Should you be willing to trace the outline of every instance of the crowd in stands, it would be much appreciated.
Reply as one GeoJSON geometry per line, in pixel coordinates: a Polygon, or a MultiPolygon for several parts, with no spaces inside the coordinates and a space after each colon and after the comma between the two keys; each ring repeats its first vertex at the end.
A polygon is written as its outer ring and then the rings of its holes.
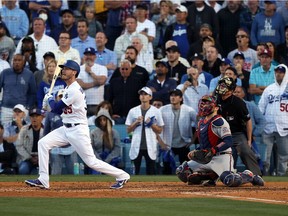
{"type": "MultiPolygon", "coordinates": [[[[190,149],[197,147],[198,101],[205,95],[217,95],[221,90],[221,85],[229,86],[229,94],[217,97],[219,112],[229,123],[234,143],[233,148],[234,168],[237,168],[238,155],[246,168],[259,175],[287,175],[288,153],[288,39],[288,1],[238,0],[217,1],[213,0],[182,0],[90,1],[76,1],[64,0],[44,1],[32,0],[28,1],[2,0],[0,6],[0,84],[1,94],[0,153],[0,174],[29,174],[37,173],[38,162],[37,145],[38,140],[55,128],[62,126],[61,115],[42,110],[42,102],[45,95],[49,90],[58,61],[72,60],[80,64],[80,71],[77,81],[85,93],[87,105],[87,119],[91,129],[91,141],[96,157],[116,166],[125,169],[121,148],[122,135],[112,127],[117,124],[126,125],[128,133],[132,136],[129,156],[135,167],[135,174],[139,174],[143,156],[146,163],[146,174],[159,174],[156,170],[157,162],[162,165],[161,174],[172,174],[175,170],[175,157],[181,163],[188,160],[187,155],[190,149]]],[[[52,149],[50,156],[51,174],[73,174],[73,166],[79,159],[75,151],[71,146],[52,149]]],[[[65,96],[63,90],[66,86],[59,75],[51,94],[58,100],[65,96]]]]}

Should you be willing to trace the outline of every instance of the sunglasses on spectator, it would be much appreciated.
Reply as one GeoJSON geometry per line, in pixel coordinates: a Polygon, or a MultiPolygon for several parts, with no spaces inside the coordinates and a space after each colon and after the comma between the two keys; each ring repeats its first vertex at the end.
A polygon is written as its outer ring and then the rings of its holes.
{"type": "Polygon", "coordinates": [[[120,68],[120,70],[124,70],[128,71],[130,69],[128,68],[120,68]]]}
{"type": "Polygon", "coordinates": [[[247,37],[247,35],[236,35],[236,38],[243,38],[247,37]]]}

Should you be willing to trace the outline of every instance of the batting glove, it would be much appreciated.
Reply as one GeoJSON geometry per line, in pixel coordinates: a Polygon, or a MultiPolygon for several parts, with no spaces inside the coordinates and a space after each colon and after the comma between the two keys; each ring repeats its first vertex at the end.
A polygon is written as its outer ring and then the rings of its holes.
{"type": "Polygon", "coordinates": [[[156,120],[155,116],[151,116],[153,117],[150,117],[150,121],[148,123],[146,122],[144,123],[145,127],[150,128],[155,122],[156,124],[156,120]]]}

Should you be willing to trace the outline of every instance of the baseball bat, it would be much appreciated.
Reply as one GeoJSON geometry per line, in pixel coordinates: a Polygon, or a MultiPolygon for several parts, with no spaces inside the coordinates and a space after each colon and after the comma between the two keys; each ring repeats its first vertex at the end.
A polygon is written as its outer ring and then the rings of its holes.
{"type": "Polygon", "coordinates": [[[56,81],[62,69],[58,66],[61,65],[65,63],[65,59],[64,58],[60,58],[57,63],[57,64],[53,77],[50,88],[48,94],[51,94],[54,87],[56,81]]]}

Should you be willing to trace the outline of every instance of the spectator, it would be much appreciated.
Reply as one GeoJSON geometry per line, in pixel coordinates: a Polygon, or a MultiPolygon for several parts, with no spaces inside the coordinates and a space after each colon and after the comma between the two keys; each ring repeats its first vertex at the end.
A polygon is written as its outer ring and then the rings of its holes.
{"type": "Polygon", "coordinates": [[[168,77],[175,79],[177,82],[177,84],[179,84],[183,75],[186,74],[187,68],[184,64],[181,63],[179,59],[180,55],[180,50],[178,46],[173,45],[173,46],[170,47],[166,49],[166,53],[168,61],[167,63],[168,67],[168,77]]]}
{"type": "Polygon", "coordinates": [[[94,48],[90,47],[86,48],[84,52],[83,65],[81,65],[80,70],[79,76],[77,77],[77,81],[79,84],[84,90],[86,96],[87,110],[87,115],[88,117],[94,115],[95,115],[96,108],[100,102],[104,101],[104,85],[106,81],[107,77],[107,68],[104,66],[95,63],[96,57],[96,53],[94,48]]]}
{"type": "MultiPolygon", "coordinates": [[[[36,83],[36,87],[38,90],[41,81],[42,81],[44,73],[44,68],[43,70],[39,70],[34,73],[34,75],[36,83]]],[[[46,64],[49,63],[47,62],[53,59],[55,60],[55,56],[53,52],[47,51],[49,52],[47,52],[43,55],[43,59],[45,60],[43,60],[45,68],[46,68],[46,64]]]]}
{"type": "Polygon", "coordinates": [[[99,32],[103,32],[103,28],[101,23],[98,20],[97,21],[95,15],[96,17],[95,8],[92,6],[87,6],[85,9],[85,17],[87,20],[89,25],[87,26],[89,27],[88,34],[90,37],[94,38],[97,33],[99,32]]]}
{"type": "Polygon", "coordinates": [[[4,129],[2,124],[0,124],[0,174],[8,175],[11,174],[16,174],[16,170],[15,170],[14,166],[16,162],[16,158],[17,154],[14,144],[9,142],[3,138],[4,129]]]}
{"type": "MultiPolygon", "coordinates": [[[[153,66],[154,62],[154,58],[152,53],[148,51],[144,51],[143,46],[141,39],[136,36],[132,38],[132,46],[133,46],[137,49],[138,53],[136,60],[136,64],[146,69],[150,75],[152,73],[154,68],[153,66]]],[[[122,57],[123,59],[123,56],[122,57]]]]}
{"type": "Polygon", "coordinates": [[[271,56],[273,63],[273,64],[277,66],[279,63],[278,64],[279,59],[275,44],[273,42],[269,41],[270,42],[266,42],[266,43],[268,47],[268,49],[271,53],[272,57],[271,56]]]}
{"type": "Polygon", "coordinates": [[[258,163],[254,154],[251,149],[252,135],[252,122],[248,111],[245,102],[241,99],[233,95],[236,85],[233,79],[228,77],[224,77],[219,80],[218,85],[216,88],[216,94],[220,108],[218,112],[224,117],[229,124],[231,130],[233,142],[232,151],[234,162],[234,170],[236,167],[237,162],[238,154],[246,167],[246,168],[252,171],[256,175],[262,175],[258,163]]]}
{"type": "Polygon", "coordinates": [[[278,8],[277,6],[277,10],[276,10],[282,17],[284,21],[286,27],[287,24],[288,26],[288,2],[286,1],[284,2],[285,6],[278,6],[278,5],[277,3],[278,8]]]}
{"type": "Polygon", "coordinates": [[[222,44],[223,51],[223,55],[226,56],[230,51],[234,50],[237,46],[236,42],[234,38],[240,26],[240,15],[243,9],[241,5],[241,1],[235,0],[230,0],[228,1],[227,2],[227,6],[221,9],[218,13],[219,27],[220,25],[219,32],[219,39],[221,46],[222,44]]]}
{"type": "Polygon", "coordinates": [[[114,51],[116,52],[117,56],[117,61],[120,62],[121,58],[121,56],[125,53],[126,49],[130,44],[131,46],[132,40],[131,42],[132,37],[130,36],[136,36],[140,38],[142,42],[144,51],[148,50],[148,41],[147,37],[142,34],[136,32],[137,24],[137,20],[135,17],[129,16],[125,21],[125,33],[117,38],[115,42],[114,51]]]}
{"type": "Polygon", "coordinates": [[[236,33],[236,38],[237,48],[229,53],[227,57],[230,61],[234,61],[233,60],[235,53],[240,52],[244,54],[245,60],[243,67],[244,70],[251,71],[253,66],[254,65],[258,62],[257,53],[255,50],[250,48],[249,46],[250,38],[249,34],[246,29],[242,28],[239,28],[237,34],[236,33]]]}
{"type": "MultiPolygon", "coordinates": [[[[269,48],[267,44],[268,43],[261,43],[257,44],[256,48],[257,56],[259,61],[255,64],[253,65],[252,69],[254,69],[260,66],[260,55],[263,51],[264,50],[266,49],[269,50],[269,48]]],[[[274,64],[272,65],[277,66],[279,63],[274,60],[275,59],[272,59],[271,64],[274,64]]],[[[271,55],[272,57],[272,52],[271,55]]]]}
{"type": "Polygon", "coordinates": [[[222,48],[219,42],[212,37],[212,28],[209,24],[205,23],[204,23],[200,26],[199,35],[199,39],[195,41],[195,42],[191,44],[187,55],[187,59],[191,59],[195,53],[201,54],[204,55],[203,45],[205,41],[210,40],[208,39],[213,38],[215,47],[217,47],[218,50],[221,55],[222,51],[222,48]]]}
{"type": "Polygon", "coordinates": [[[135,16],[137,20],[137,26],[136,31],[147,37],[148,41],[148,44],[147,51],[149,55],[152,55],[152,59],[154,59],[153,45],[152,45],[156,35],[156,28],[155,23],[148,19],[147,18],[149,15],[148,7],[147,4],[137,4],[136,7],[135,16]]]}
{"type": "MultiPolygon", "coordinates": [[[[44,34],[45,28],[45,23],[43,19],[39,18],[35,18],[33,21],[32,26],[33,24],[33,31],[34,33],[28,36],[31,37],[33,39],[36,53],[36,57],[37,65],[36,65],[39,70],[43,69],[43,56],[47,51],[48,50],[52,50],[57,49],[57,44],[54,39],[44,34]]],[[[21,40],[18,44],[16,49],[16,53],[20,53],[20,50],[22,46],[22,38],[21,40]]]]}
{"type": "Polygon", "coordinates": [[[288,152],[288,148],[287,143],[288,143],[287,122],[287,104],[288,104],[287,75],[288,70],[285,64],[281,64],[274,69],[275,73],[275,82],[271,84],[264,90],[261,98],[259,104],[259,108],[265,117],[267,123],[266,124],[264,129],[263,138],[263,143],[267,145],[266,164],[266,173],[269,169],[270,165],[270,159],[273,145],[277,145],[277,157],[278,161],[277,168],[277,175],[282,176],[286,175],[287,169],[288,152]]]}
{"type": "Polygon", "coordinates": [[[1,116],[1,122],[4,124],[10,121],[12,117],[13,107],[18,104],[22,104],[26,107],[34,107],[36,100],[36,86],[34,77],[32,72],[24,68],[25,61],[23,55],[19,54],[15,54],[13,58],[12,68],[4,69],[0,75],[0,87],[3,91],[2,105],[1,116]]]}
{"type": "Polygon", "coordinates": [[[132,140],[129,155],[130,159],[134,162],[135,168],[135,174],[139,176],[142,157],[145,157],[146,165],[146,175],[155,175],[155,163],[157,155],[157,141],[156,136],[162,132],[162,128],[164,124],[161,114],[160,110],[150,105],[150,102],[152,98],[152,92],[149,87],[144,87],[138,91],[141,104],[137,106],[130,109],[125,123],[127,126],[127,132],[129,133],[133,132],[132,140]]]}
{"type": "MultiPolygon", "coordinates": [[[[131,75],[139,79],[140,79],[141,83],[142,83],[142,87],[145,86],[149,79],[149,74],[146,69],[136,64],[138,52],[136,48],[133,46],[128,46],[126,49],[125,55],[125,59],[129,60],[131,64],[132,70],[131,75]]],[[[111,80],[115,78],[120,76],[121,73],[120,68],[117,68],[111,78],[111,80]]]]}
{"type": "Polygon", "coordinates": [[[71,46],[79,51],[81,59],[82,62],[85,49],[91,47],[95,49],[96,47],[95,43],[95,39],[89,36],[88,33],[88,22],[86,19],[82,18],[83,19],[78,19],[77,23],[77,27],[78,37],[72,39],[71,46]]]}
{"type": "Polygon", "coordinates": [[[203,70],[209,73],[214,77],[216,77],[220,75],[220,72],[219,67],[221,63],[221,59],[219,58],[218,57],[218,51],[216,47],[214,46],[210,46],[209,48],[208,46],[206,53],[204,63],[203,70]]]}
{"type": "MultiPolygon", "coordinates": [[[[199,73],[198,82],[204,84],[209,88],[211,80],[213,79],[213,76],[209,73],[205,71],[203,71],[204,59],[204,58],[201,54],[195,53],[193,57],[191,59],[191,65],[198,70],[199,73]]],[[[183,75],[181,80],[181,84],[183,84],[187,79],[188,81],[188,73],[189,69],[188,67],[187,74],[183,75]]]]}
{"type": "Polygon", "coordinates": [[[256,15],[254,20],[252,24],[251,35],[251,41],[253,46],[256,46],[258,43],[271,41],[272,42],[276,45],[277,45],[284,42],[285,40],[284,28],[285,24],[283,19],[281,15],[277,12],[276,11],[276,1],[267,1],[263,2],[265,3],[264,11],[256,15]]]}
{"type": "Polygon", "coordinates": [[[34,108],[30,110],[29,109],[29,113],[31,124],[23,126],[20,131],[18,138],[16,142],[16,147],[18,154],[17,159],[19,166],[19,171],[18,171],[20,175],[26,175],[35,174],[37,173],[38,161],[38,141],[43,137],[43,133],[44,127],[41,122],[42,122],[44,116],[42,111],[40,109],[34,108]]]}
{"type": "MultiPolygon", "coordinates": [[[[263,115],[256,104],[255,105],[254,101],[249,101],[245,100],[245,91],[243,87],[239,86],[237,86],[233,94],[238,97],[242,99],[245,103],[251,118],[252,124],[252,149],[254,148],[255,150],[255,143],[257,149],[262,149],[261,153],[266,153],[266,145],[263,144],[262,139],[262,134],[266,123],[265,119],[263,115]]],[[[261,162],[266,160],[266,155],[261,154],[258,152],[260,154],[260,158],[258,158],[258,163],[261,169],[261,170],[263,174],[263,162],[261,165],[259,159],[261,159],[261,162]]]]}
{"type": "Polygon", "coordinates": [[[272,56],[271,52],[269,50],[265,49],[264,49],[260,55],[260,66],[254,69],[253,68],[250,75],[249,84],[249,90],[251,95],[252,95],[255,102],[258,106],[259,101],[264,90],[267,86],[273,83],[274,83],[275,79],[274,75],[274,71],[275,65],[271,64],[272,56]]]}
{"type": "Polygon", "coordinates": [[[192,67],[187,70],[188,79],[184,83],[177,86],[177,89],[181,90],[183,94],[183,103],[188,106],[193,108],[197,113],[198,111],[198,103],[201,98],[205,95],[208,94],[208,87],[204,84],[203,84],[198,81],[199,77],[199,73],[198,69],[192,67]]]}
{"type": "Polygon", "coordinates": [[[155,14],[152,16],[151,21],[155,23],[156,27],[156,35],[154,40],[153,41],[154,55],[156,59],[160,59],[163,58],[163,52],[162,50],[165,44],[164,43],[164,37],[166,30],[167,26],[168,26],[176,21],[175,15],[173,9],[173,5],[171,1],[167,0],[161,0],[159,4],[160,6],[160,10],[159,14],[155,14]]]}
{"type": "MultiPolygon", "coordinates": [[[[48,61],[44,70],[44,73],[42,81],[41,81],[37,90],[37,105],[39,109],[42,109],[42,106],[43,100],[46,94],[48,93],[53,79],[57,64],[57,62],[55,59],[51,59],[53,60],[48,61]]],[[[54,87],[52,90],[51,94],[55,97],[56,97],[57,93],[60,89],[64,89],[66,86],[66,84],[59,76],[56,80],[54,87]]]]}
{"type": "MultiPolygon", "coordinates": [[[[172,40],[168,40],[165,44],[165,48],[164,53],[165,53],[165,57],[160,60],[163,61],[168,61],[167,57],[167,53],[166,50],[171,47],[174,46],[178,46],[177,42],[172,40]]],[[[186,58],[184,58],[180,56],[178,59],[179,59],[179,60],[184,66],[189,67],[190,67],[190,65],[186,58]]]]}
{"type": "Polygon", "coordinates": [[[235,68],[237,73],[237,77],[241,80],[242,86],[245,92],[246,98],[248,101],[252,100],[252,98],[249,92],[249,86],[250,72],[244,69],[245,56],[244,55],[242,52],[236,52],[233,57],[233,64],[235,68]]]}
{"type": "Polygon", "coordinates": [[[152,105],[159,109],[164,105],[162,100],[157,98],[153,100],[152,105]]]}
{"type": "Polygon", "coordinates": [[[189,48],[189,44],[193,43],[195,40],[195,31],[191,24],[189,24],[186,20],[188,12],[186,7],[182,5],[177,7],[175,11],[176,13],[176,22],[170,25],[166,28],[166,31],[164,36],[164,40],[165,44],[168,40],[173,40],[177,42],[180,51],[181,57],[186,58],[188,53],[189,48]]]}
{"type": "MultiPolygon", "coordinates": [[[[225,76],[225,73],[226,69],[232,66],[232,62],[227,58],[223,58],[221,61],[221,63],[219,67],[220,75],[212,79],[210,83],[209,92],[211,94],[213,94],[218,84],[218,81],[225,76]]],[[[240,86],[241,84],[241,80],[239,79],[237,79],[237,83],[236,84],[240,86]]]]}
{"type": "Polygon", "coordinates": [[[26,119],[27,110],[26,109],[22,104],[18,104],[14,106],[13,111],[13,119],[9,122],[4,125],[4,132],[3,137],[7,142],[16,144],[15,143],[18,137],[20,131],[23,126],[27,124],[26,119]]]}
{"type": "MultiPolygon", "coordinates": [[[[132,15],[132,11],[128,10],[130,9],[126,6],[127,10],[124,9],[126,5],[127,1],[109,1],[105,0],[104,2],[104,6],[108,9],[107,20],[106,24],[105,33],[107,37],[109,39],[106,46],[108,49],[113,50],[115,46],[115,42],[116,40],[121,34],[122,33],[124,24],[126,23],[126,19],[128,15],[132,15]]],[[[122,49],[125,50],[127,46],[122,49]]],[[[119,60],[120,58],[120,53],[119,55],[119,60]]]]}
{"type": "MultiPolygon", "coordinates": [[[[100,102],[96,108],[95,113],[96,114],[88,118],[88,125],[91,126],[95,126],[95,123],[96,117],[100,109],[104,109],[108,110],[110,116],[114,115],[113,114],[112,106],[110,102],[105,100],[101,102],[100,102]]],[[[114,121],[112,118],[112,122],[113,124],[111,125],[114,125],[114,121]]]]}
{"type": "Polygon", "coordinates": [[[31,37],[27,36],[26,37],[22,39],[22,43],[21,50],[20,49],[21,54],[25,57],[25,67],[34,73],[34,72],[38,70],[37,68],[36,51],[34,43],[34,41],[31,37]]]}
{"type": "Polygon", "coordinates": [[[61,32],[65,31],[69,33],[72,39],[77,37],[78,35],[77,30],[77,26],[75,23],[75,19],[73,11],[69,9],[66,9],[61,11],[61,20],[62,20],[61,24],[58,24],[56,28],[51,32],[51,37],[57,42],[59,42],[59,36],[61,32]]]}
{"type": "Polygon", "coordinates": [[[96,53],[97,57],[96,59],[96,63],[102,65],[106,67],[108,71],[107,79],[106,80],[106,84],[109,84],[110,79],[114,72],[114,71],[117,67],[117,56],[115,52],[106,48],[106,43],[107,45],[108,40],[104,32],[98,32],[95,37],[96,45],[96,53]]]}
{"type": "Polygon", "coordinates": [[[157,61],[156,64],[156,75],[153,80],[149,80],[147,83],[147,87],[149,87],[153,93],[153,96],[152,101],[154,102],[155,99],[161,100],[163,105],[169,104],[170,102],[169,94],[171,90],[175,89],[177,87],[177,83],[174,79],[170,79],[167,75],[168,71],[168,67],[167,62],[161,61],[157,61]]]}
{"type": "Polygon", "coordinates": [[[91,130],[90,134],[92,146],[95,154],[97,158],[102,160],[111,165],[119,168],[121,167],[122,157],[121,152],[120,137],[118,131],[112,128],[113,125],[113,121],[107,109],[105,109],[101,108],[98,113],[97,115],[94,123],[96,127],[95,129],[91,130]]]}
{"type": "Polygon", "coordinates": [[[55,55],[56,60],[58,61],[61,59],[68,60],[72,60],[80,64],[81,60],[79,51],[71,46],[71,38],[69,33],[67,32],[61,32],[59,36],[59,42],[58,40],[59,46],[57,49],[53,50],[53,52],[55,55]]]}
{"type": "Polygon", "coordinates": [[[61,5],[62,5],[61,1],[59,0],[52,1],[48,0],[38,1],[40,0],[30,0],[28,5],[30,10],[32,13],[32,19],[36,19],[34,18],[38,17],[38,11],[41,9],[48,9],[49,13],[48,15],[50,24],[52,31],[59,23],[60,17],[59,17],[61,5]]]}
{"type": "MultiPolygon", "coordinates": [[[[193,137],[191,125],[196,123],[196,113],[194,109],[182,103],[183,103],[183,98],[182,91],[178,89],[175,89],[170,92],[170,104],[164,106],[160,108],[160,109],[164,123],[162,134],[160,136],[162,141],[165,145],[167,147],[162,150],[170,151],[170,148],[174,155],[179,155],[179,162],[182,163],[188,160],[187,156],[190,150],[189,148],[193,141],[193,137]]],[[[164,162],[164,167],[163,174],[172,174],[172,170],[169,162],[164,162]]]]}
{"type": "MultiPolygon", "coordinates": [[[[188,23],[189,23],[194,26],[195,30],[195,32],[199,32],[202,25],[206,24],[210,25],[213,33],[213,38],[218,38],[219,30],[219,24],[216,13],[213,8],[208,6],[205,2],[204,0],[196,0],[195,3],[188,7],[188,14],[187,19],[188,23]]],[[[195,38],[199,40],[199,37],[195,38]]]]}
{"type": "MultiPolygon", "coordinates": [[[[5,23],[9,31],[11,37],[16,45],[22,37],[24,37],[28,34],[29,26],[29,20],[25,12],[16,5],[17,0],[11,0],[9,1],[5,1],[5,5],[0,9],[1,18],[5,23]]],[[[10,53],[11,58],[13,53],[10,53]]]]}
{"type": "Polygon", "coordinates": [[[286,26],[285,27],[285,42],[278,45],[276,49],[278,51],[279,59],[279,63],[281,63],[287,65],[288,65],[288,25],[286,26]]]}
{"type": "MultiPolygon", "coordinates": [[[[53,148],[50,152],[50,156],[51,156],[50,160],[51,172],[52,175],[58,175],[65,174],[62,171],[63,164],[65,164],[67,174],[74,174],[74,163],[78,161],[78,158],[77,154],[74,149],[71,145],[67,145],[69,146],[59,147],[53,148]]],[[[44,130],[43,134],[44,136],[55,129],[60,127],[63,125],[61,116],[58,114],[51,112],[46,112],[45,117],[44,130]]],[[[55,94],[56,101],[59,101],[63,96],[64,89],[59,89],[57,93],[58,94],[55,94]]]]}
{"type": "Polygon", "coordinates": [[[130,109],[138,105],[139,105],[139,97],[137,93],[142,86],[141,80],[131,75],[132,71],[132,66],[129,60],[125,59],[120,64],[120,70],[121,76],[115,78],[110,81],[109,90],[108,101],[112,104],[113,114],[112,118],[114,119],[116,124],[124,124],[127,116],[130,109]]]}
{"type": "Polygon", "coordinates": [[[11,59],[12,61],[12,57],[15,51],[15,45],[12,39],[8,36],[7,35],[7,28],[4,22],[2,21],[0,21],[0,46],[1,54],[4,54],[5,52],[5,57],[3,56],[1,56],[1,59],[5,60],[9,62],[10,62],[11,59]]]}
{"type": "Polygon", "coordinates": [[[259,7],[259,0],[248,0],[247,3],[247,8],[246,6],[240,14],[240,27],[243,28],[247,29],[250,33],[251,32],[252,24],[254,20],[256,15],[259,13],[263,12],[263,9],[259,7]]]}

